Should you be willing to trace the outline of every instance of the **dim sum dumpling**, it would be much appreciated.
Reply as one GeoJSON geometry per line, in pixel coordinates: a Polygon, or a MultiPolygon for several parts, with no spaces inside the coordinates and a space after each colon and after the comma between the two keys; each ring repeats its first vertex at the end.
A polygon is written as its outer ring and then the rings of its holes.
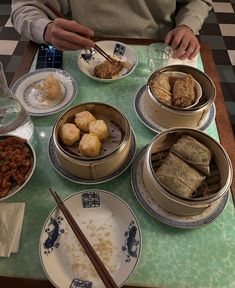
{"type": "Polygon", "coordinates": [[[166,73],[162,73],[153,79],[153,85],[152,83],[153,88],[155,86],[159,86],[161,87],[169,92],[170,92],[171,88],[169,81],[169,77],[166,73]]]}
{"type": "Polygon", "coordinates": [[[156,98],[161,102],[168,105],[172,105],[172,98],[171,91],[170,93],[171,87],[169,81],[169,77],[167,74],[163,73],[154,78],[151,84],[153,92],[156,98]]]}
{"type": "Polygon", "coordinates": [[[172,100],[171,93],[166,90],[160,86],[156,85],[153,87],[152,87],[155,97],[161,102],[168,105],[172,105],[172,100]]]}
{"type": "Polygon", "coordinates": [[[96,118],[88,111],[83,111],[75,114],[75,119],[74,121],[77,127],[78,127],[82,130],[86,132],[89,131],[89,127],[90,123],[96,120],[96,118]]]}
{"type": "Polygon", "coordinates": [[[174,106],[181,108],[185,108],[193,104],[195,101],[196,96],[195,93],[194,88],[195,90],[195,82],[193,77],[189,74],[188,73],[185,77],[177,79],[175,82],[173,89],[173,98],[174,106]]]}
{"type": "Polygon", "coordinates": [[[84,134],[81,139],[79,145],[79,152],[80,152],[82,156],[95,157],[99,156],[101,148],[101,143],[98,138],[96,134],[84,134]]]}
{"type": "Polygon", "coordinates": [[[203,173],[208,176],[210,176],[210,169],[211,153],[209,149],[203,144],[194,138],[188,135],[182,135],[172,147],[171,152],[180,157],[189,164],[194,166],[197,169],[203,173]]]}
{"type": "Polygon", "coordinates": [[[110,63],[108,60],[106,60],[100,64],[97,65],[94,70],[94,75],[99,78],[104,79],[112,79],[112,77],[118,74],[123,68],[123,62],[119,61],[115,59],[112,60],[114,61],[110,63]]]}
{"type": "Polygon", "coordinates": [[[62,141],[65,145],[73,145],[74,143],[80,139],[80,130],[75,124],[69,123],[64,123],[60,130],[60,137],[62,141]]]}
{"type": "Polygon", "coordinates": [[[204,176],[177,156],[173,154],[169,153],[167,157],[163,162],[161,166],[157,169],[156,174],[158,180],[163,187],[170,192],[178,196],[186,198],[190,198],[195,190],[197,189],[205,178],[204,176]]]}
{"type": "Polygon", "coordinates": [[[89,133],[93,133],[97,135],[100,141],[102,142],[108,138],[109,134],[108,132],[108,128],[104,120],[97,120],[92,122],[91,122],[89,126],[89,133]]]}
{"type": "Polygon", "coordinates": [[[44,95],[43,96],[45,100],[54,101],[59,101],[62,97],[62,93],[60,83],[58,79],[53,76],[53,74],[49,74],[49,75],[45,80],[43,86],[43,91],[44,95]]]}

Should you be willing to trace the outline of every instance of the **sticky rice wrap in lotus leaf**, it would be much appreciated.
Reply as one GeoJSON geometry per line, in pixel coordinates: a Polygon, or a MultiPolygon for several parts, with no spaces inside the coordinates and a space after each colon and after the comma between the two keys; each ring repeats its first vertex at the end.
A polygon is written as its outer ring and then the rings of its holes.
{"type": "Polygon", "coordinates": [[[182,135],[172,147],[170,151],[181,158],[189,164],[200,171],[207,176],[210,176],[210,169],[211,153],[209,149],[203,144],[198,141],[194,138],[190,136],[186,135],[182,135]]]}
{"type": "Polygon", "coordinates": [[[176,195],[184,198],[188,198],[192,197],[193,192],[197,189],[205,178],[202,174],[195,169],[191,167],[185,162],[180,158],[171,153],[169,153],[167,157],[163,162],[161,166],[156,170],[156,176],[160,184],[167,190],[172,193],[176,195]]]}

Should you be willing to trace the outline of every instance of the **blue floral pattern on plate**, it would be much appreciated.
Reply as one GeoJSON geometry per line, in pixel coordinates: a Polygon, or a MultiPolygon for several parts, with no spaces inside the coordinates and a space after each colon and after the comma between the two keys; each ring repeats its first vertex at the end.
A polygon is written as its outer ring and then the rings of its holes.
{"type": "Polygon", "coordinates": [[[139,244],[140,244],[138,240],[136,240],[137,230],[137,226],[136,226],[134,221],[130,221],[132,222],[129,225],[128,230],[126,230],[124,234],[125,238],[125,244],[122,248],[123,251],[126,252],[126,262],[130,262],[131,261],[131,257],[137,258],[138,252],[138,248],[139,244]]]}
{"type": "Polygon", "coordinates": [[[44,248],[45,248],[44,253],[45,255],[49,255],[53,250],[59,246],[59,241],[61,236],[64,232],[64,229],[61,229],[60,226],[62,224],[63,218],[59,216],[57,219],[50,217],[50,220],[46,227],[45,232],[48,236],[48,237],[43,244],[44,248]]]}

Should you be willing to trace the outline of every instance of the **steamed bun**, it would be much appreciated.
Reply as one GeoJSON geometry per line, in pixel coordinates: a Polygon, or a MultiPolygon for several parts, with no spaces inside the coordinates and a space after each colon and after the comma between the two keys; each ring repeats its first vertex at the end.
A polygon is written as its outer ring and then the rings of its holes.
{"type": "Polygon", "coordinates": [[[60,137],[62,141],[65,145],[72,145],[77,141],[80,139],[80,130],[75,124],[69,123],[65,123],[61,128],[60,133],[60,137]]]}
{"type": "Polygon", "coordinates": [[[98,120],[91,122],[89,126],[89,133],[93,133],[97,135],[97,136],[101,142],[107,139],[109,135],[108,130],[108,128],[106,124],[103,120],[98,120]]]}
{"type": "Polygon", "coordinates": [[[80,152],[82,156],[95,157],[99,156],[101,148],[101,143],[98,138],[96,134],[84,134],[81,139],[79,145],[79,152],[80,152]]]}
{"type": "Polygon", "coordinates": [[[89,130],[89,124],[97,119],[88,111],[83,111],[75,114],[75,119],[74,121],[77,127],[86,132],[89,130]]]}

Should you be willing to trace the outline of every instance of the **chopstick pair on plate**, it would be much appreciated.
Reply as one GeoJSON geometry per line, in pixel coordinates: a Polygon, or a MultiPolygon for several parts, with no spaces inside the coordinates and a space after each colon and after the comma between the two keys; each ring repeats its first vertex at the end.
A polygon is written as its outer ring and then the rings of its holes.
{"type": "MultiPolygon", "coordinates": [[[[113,58],[109,55],[100,47],[96,44],[95,43],[94,49],[101,55],[111,63],[115,63],[114,62],[113,58]]],[[[44,4],[47,8],[48,8],[59,18],[61,18],[66,19],[64,15],[55,8],[48,2],[44,4]]]]}
{"type": "Polygon", "coordinates": [[[94,267],[99,275],[105,286],[105,287],[110,288],[117,288],[119,287],[116,283],[107,269],[93,248],[88,240],[75,220],[56,192],[49,188],[49,190],[54,198],[58,206],[65,217],[68,223],[79,241],[86,253],[94,267]]]}

